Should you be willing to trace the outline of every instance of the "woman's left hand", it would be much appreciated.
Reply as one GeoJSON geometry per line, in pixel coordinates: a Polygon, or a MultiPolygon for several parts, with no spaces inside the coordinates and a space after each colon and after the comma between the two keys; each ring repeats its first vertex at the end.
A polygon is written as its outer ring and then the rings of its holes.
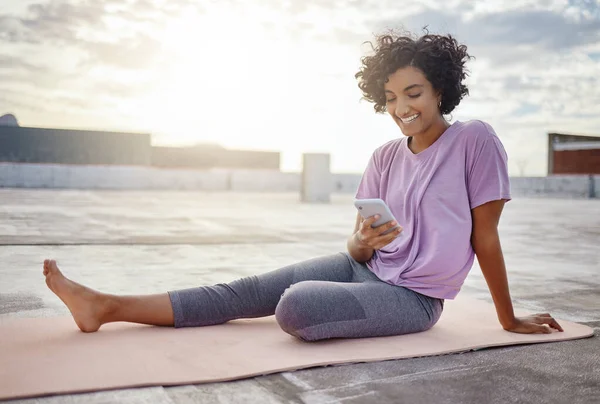
{"type": "Polygon", "coordinates": [[[512,332],[525,334],[552,333],[552,328],[562,332],[563,330],[556,320],[548,313],[541,314],[536,314],[524,317],[517,317],[512,325],[508,327],[505,327],[505,330],[512,332]]]}

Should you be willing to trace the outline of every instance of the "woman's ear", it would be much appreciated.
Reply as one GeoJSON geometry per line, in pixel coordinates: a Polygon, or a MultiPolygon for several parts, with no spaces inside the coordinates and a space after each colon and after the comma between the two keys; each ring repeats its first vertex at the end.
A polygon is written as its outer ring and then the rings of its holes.
{"type": "Polygon", "coordinates": [[[438,108],[441,108],[442,97],[442,93],[440,91],[436,91],[436,96],[438,108]]]}

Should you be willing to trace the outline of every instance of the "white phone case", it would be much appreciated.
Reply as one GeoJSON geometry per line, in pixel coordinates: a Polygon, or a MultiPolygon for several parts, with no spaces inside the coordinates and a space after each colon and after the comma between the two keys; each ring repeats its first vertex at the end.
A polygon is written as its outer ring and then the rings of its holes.
{"type": "MultiPolygon", "coordinates": [[[[377,214],[380,215],[380,219],[373,223],[372,227],[377,227],[390,221],[394,221],[396,220],[390,210],[386,203],[382,199],[376,198],[374,199],[358,199],[354,201],[354,204],[361,216],[365,219],[369,218],[377,214]]],[[[386,234],[394,230],[397,226],[383,233],[386,234]]]]}

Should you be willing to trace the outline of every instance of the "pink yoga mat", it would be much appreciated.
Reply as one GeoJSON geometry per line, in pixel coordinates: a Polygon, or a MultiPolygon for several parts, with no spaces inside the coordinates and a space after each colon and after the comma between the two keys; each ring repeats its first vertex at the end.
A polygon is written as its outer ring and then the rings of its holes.
{"type": "Polygon", "coordinates": [[[565,331],[561,333],[526,335],[507,332],[500,327],[492,304],[459,296],[456,301],[446,301],[444,313],[435,328],[422,333],[391,337],[361,339],[333,340],[310,343],[299,341],[280,330],[273,317],[234,321],[223,325],[199,328],[176,329],[120,323],[105,324],[97,333],[87,334],[80,332],[70,317],[23,319],[8,319],[0,321],[0,399],[17,398],[158,385],[165,386],[233,380],[278,372],[325,365],[386,360],[445,354],[497,346],[561,341],[593,336],[593,330],[589,327],[559,319],[565,331]]]}

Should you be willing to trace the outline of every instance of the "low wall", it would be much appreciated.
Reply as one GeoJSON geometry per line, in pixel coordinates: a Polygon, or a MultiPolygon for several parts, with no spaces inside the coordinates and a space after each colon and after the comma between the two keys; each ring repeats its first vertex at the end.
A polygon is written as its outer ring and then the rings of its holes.
{"type": "Polygon", "coordinates": [[[231,170],[225,172],[225,175],[230,177],[230,184],[228,189],[234,191],[253,191],[260,192],[264,191],[287,192],[299,192],[301,185],[301,177],[300,173],[283,173],[277,170],[231,170]]]}
{"type": "Polygon", "coordinates": [[[150,167],[138,166],[85,166],[42,164],[0,164],[0,187],[33,188],[99,189],[191,189],[226,190],[228,184],[226,172],[198,171],[192,170],[163,170],[150,167]]]}
{"type": "Polygon", "coordinates": [[[205,170],[163,169],[151,167],[121,166],[83,166],[36,164],[0,164],[0,187],[29,188],[101,189],[151,189],[224,191],[228,190],[241,191],[297,191],[300,187],[300,173],[284,173],[274,170],[205,170]]]}
{"type": "MultiPolygon", "coordinates": [[[[301,192],[301,173],[283,173],[277,170],[204,170],[164,169],[140,166],[78,166],[72,165],[0,163],[0,188],[55,188],[78,189],[155,189],[178,190],[235,191],[268,192],[301,192]]],[[[526,196],[580,198],[600,197],[600,176],[574,175],[545,177],[511,177],[511,189],[513,197],[526,196]]],[[[333,193],[355,193],[361,178],[361,174],[343,173],[333,173],[331,177],[331,189],[333,193]]]]}
{"type": "Polygon", "coordinates": [[[600,176],[580,175],[556,175],[547,177],[515,177],[511,178],[511,191],[514,196],[537,196],[567,198],[600,198],[600,176]]]}
{"type": "Polygon", "coordinates": [[[361,174],[343,173],[332,174],[333,178],[332,189],[334,193],[350,193],[354,194],[358,188],[362,176],[361,174]]]}

